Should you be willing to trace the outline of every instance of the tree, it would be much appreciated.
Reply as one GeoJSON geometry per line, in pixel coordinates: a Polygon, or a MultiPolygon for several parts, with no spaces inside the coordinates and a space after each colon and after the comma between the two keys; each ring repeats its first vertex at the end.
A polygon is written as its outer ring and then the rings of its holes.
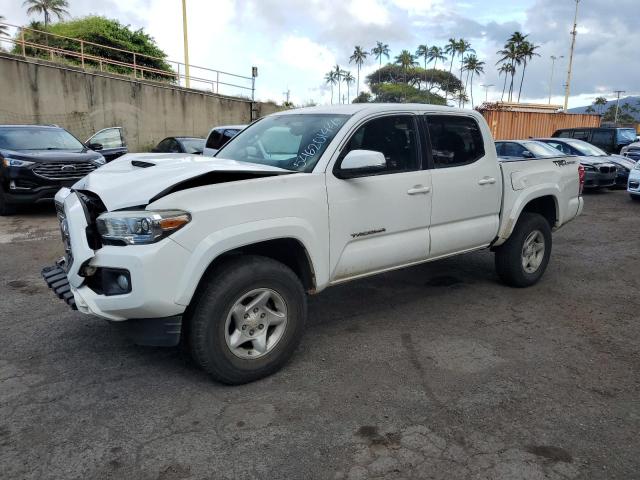
{"type": "MultiPolygon", "coordinates": [[[[464,56],[467,52],[471,53],[475,53],[475,50],[472,48],[470,43],[462,38],[458,42],[457,48],[457,52],[460,58],[460,79],[462,79],[464,64],[463,65],[464,56]]],[[[466,85],[465,88],[466,90],[466,85]]]]}
{"type": "Polygon", "coordinates": [[[368,103],[372,101],[372,94],[368,92],[362,91],[353,101],[353,103],[368,103]]]}
{"type": "Polygon", "coordinates": [[[347,86],[347,103],[350,103],[350,85],[354,83],[355,79],[355,77],[351,74],[352,73],[348,71],[344,73],[343,79],[347,86]]]}
{"type": "Polygon", "coordinates": [[[69,6],[67,0],[25,0],[23,3],[23,7],[27,7],[27,14],[31,16],[35,14],[44,16],[44,27],[47,28],[51,21],[51,16],[56,16],[58,20],[62,20],[64,16],[68,16],[69,14],[68,10],[69,6]]]}
{"type": "Polygon", "coordinates": [[[356,95],[360,94],[359,93],[359,86],[360,70],[368,55],[368,52],[364,51],[360,46],[355,46],[353,54],[349,57],[349,63],[355,63],[357,68],[357,88],[356,95]]]}
{"type": "Polygon", "coordinates": [[[342,79],[344,72],[339,65],[334,65],[333,70],[334,74],[338,88],[338,103],[342,103],[341,94],[341,87],[342,79]]]}
{"type": "Polygon", "coordinates": [[[401,52],[395,59],[395,63],[401,66],[404,70],[404,74],[405,84],[407,81],[407,69],[413,66],[417,65],[415,58],[407,49],[401,51],[401,52]]]}
{"type": "Polygon", "coordinates": [[[591,106],[589,106],[585,109],[585,113],[595,113],[596,111],[593,107],[593,106],[589,105],[591,106]]]}
{"type": "Polygon", "coordinates": [[[472,108],[474,107],[473,94],[473,79],[474,75],[479,75],[484,73],[484,68],[485,62],[479,60],[475,54],[471,54],[466,57],[465,56],[464,65],[465,70],[471,74],[470,83],[470,93],[472,108]]]}
{"type": "MultiPolygon", "coordinates": [[[[436,70],[437,61],[439,60],[444,61],[448,60],[446,56],[444,56],[444,52],[442,48],[437,46],[433,46],[429,49],[428,56],[428,63],[434,62],[433,69],[436,70]]],[[[433,77],[431,77],[430,83],[433,84],[433,77]]]]}
{"type": "MultiPolygon", "coordinates": [[[[85,67],[98,67],[99,61],[86,58],[90,56],[102,58],[115,63],[104,62],[103,68],[111,72],[129,75],[134,71],[132,67],[117,64],[133,64],[133,57],[132,52],[137,53],[136,64],[139,70],[146,68],[154,71],[143,72],[145,78],[172,82],[176,80],[175,72],[165,60],[167,54],[156,45],[155,40],[141,29],[133,30],[115,20],[97,16],[89,16],[82,18],[58,22],[49,26],[48,32],[65,37],[84,41],[85,67]]],[[[51,35],[49,39],[49,46],[62,50],[80,53],[80,42],[51,35]]],[[[24,30],[25,42],[42,43],[38,33],[28,30],[24,30]]],[[[41,50],[27,49],[30,55],[47,57],[48,53],[41,50]]],[[[64,58],[69,63],[80,64],[80,59],[76,56],[64,58]]],[[[16,45],[13,52],[20,54],[22,50],[16,45]]]]}
{"type": "Polygon", "coordinates": [[[498,51],[497,53],[503,56],[499,59],[498,63],[508,63],[510,68],[508,72],[511,77],[508,97],[508,101],[512,101],[512,94],[513,90],[514,78],[516,71],[516,65],[520,63],[520,59],[518,50],[518,46],[514,43],[508,42],[503,49],[498,51]]]}
{"type": "MultiPolygon", "coordinates": [[[[423,45],[419,45],[415,53],[415,58],[421,58],[421,56],[424,60],[424,66],[425,74],[426,76],[427,62],[429,57],[429,53],[430,49],[429,48],[426,44],[421,44],[423,45]]],[[[425,84],[427,83],[427,79],[425,75],[425,84]]]]}
{"type": "Polygon", "coordinates": [[[334,70],[331,70],[324,75],[325,83],[330,85],[331,89],[331,104],[333,104],[333,88],[334,86],[337,82],[337,78],[334,70]]]}
{"type": "Polygon", "coordinates": [[[509,63],[503,63],[499,68],[498,70],[499,76],[503,74],[504,74],[505,78],[504,80],[503,89],[501,97],[501,101],[503,101],[504,94],[505,94],[507,78],[511,73],[513,69],[513,66],[509,63]]]}
{"type": "Polygon", "coordinates": [[[519,57],[523,65],[522,75],[520,85],[518,96],[518,103],[520,100],[522,89],[527,63],[535,56],[541,56],[534,51],[539,48],[539,45],[535,45],[531,42],[524,40],[518,47],[519,57]]]}
{"type": "Polygon", "coordinates": [[[599,114],[602,114],[604,106],[607,104],[607,99],[604,97],[600,96],[595,99],[594,104],[595,107],[599,114]]]}
{"type": "MultiPolygon", "coordinates": [[[[458,50],[459,42],[454,38],[450,38],[444,48],[444,52],[451,57],[449,73],[451,75],[453,62],[458,50]]],[[[447,84],[445,92],[445,99],[446,101],[449,91],[449,87],[447,84]]]]}
{"type": "Polygon", "coordinates": [[[377,40],[376,45],[371,51],[371,52],[378,61],[379,59],[379,66],[382,67],[382,57],[385,56],[389,60],[390,53],[389,46],[377,40]]]}

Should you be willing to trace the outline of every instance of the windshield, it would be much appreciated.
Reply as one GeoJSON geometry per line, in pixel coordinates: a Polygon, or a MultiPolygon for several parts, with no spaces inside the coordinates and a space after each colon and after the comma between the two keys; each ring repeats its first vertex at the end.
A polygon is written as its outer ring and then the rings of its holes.
{"type": "Polygon", "coordinates": [[[631,128],[627,129],[619,129],[617,132],[618,139],[618,143],[630,143],[635,141],[637,136],[635,129],[631,128]]]}
{"type": "Polygon", "coordinates": [[[227,143],[216,155],[217,157],[244,162],[273,166],[289,170],[303,172],[311,172],[328,145],[349,117],[348,115],[328,114],[291,114],[270,116],[256,122],[242,131],[227,143]]]}
{"type": "Polygon", "coordinates": [[[584,141],[576,140],[566,140],[566,143],[578,151],[580,155],[589,156],[608,156],[608,154],[599,148],[595,146],[584,141]]]}
{"type": "Polygon", "coordinates": [[[0,129],[0,148],[11,150],[80,150],[85,148],[84,145],[64,129],[57,128],[33,127],[4,127],[0,129]]]}
{"type": "Polygon", "coordinates": [[[566,155],[564,153],[548,145],[541,142],[523,142],[524,146],[532,153],[538,158],[545,158],[562,156],[566,155]]]}
{"type": "Polygon", "coordinates": [[[205,140],[196,138],[185,138],[180,140],[183,146],[185,153],[194,154],[201,154],[204,149],[205,140]]]}

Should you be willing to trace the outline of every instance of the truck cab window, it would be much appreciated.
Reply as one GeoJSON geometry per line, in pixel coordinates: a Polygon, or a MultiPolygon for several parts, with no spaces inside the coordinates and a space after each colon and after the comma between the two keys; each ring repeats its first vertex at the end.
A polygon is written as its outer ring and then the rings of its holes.
{"type": "MultiPolygon", "coordinates": [[[[428,130],[431,143],[431,150],[434,162],[436,168],[444,168],[460,166],[472,163],[483,157],[485,153],[483,137],[479,127],[475,120],[469,117],[446,115],[429,115],[427,118],[428,130]]],[[[509,155],[506,145],[502,155],[509,155]]]]}
{"type": "Polygon", "coordinates": [[[383,153],[386,160],[386,169],[381,172],[382,174],[418,170],[420,166],[417,144],[417,131],[415,119],[410,115],[400,115],[396,116],[387,116],[368,121],[355,132],[349,141],[341,156],[343,157],[352,150],[369,150],[383,153]]]}

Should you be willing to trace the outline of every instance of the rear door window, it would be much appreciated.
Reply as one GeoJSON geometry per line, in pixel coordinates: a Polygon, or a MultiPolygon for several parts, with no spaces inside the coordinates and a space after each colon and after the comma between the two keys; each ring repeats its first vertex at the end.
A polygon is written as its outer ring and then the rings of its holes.
{"type": "Polygon", "coordinates": [[[219,149],[222,144],[224,143],[223,138],[224,140],[223,131],[216,129],[211,132],[208,138],[206,144],[206,148],[215,149],[219,149]]]}
{"type": "Polygon", "coordinates": [[[614,138],[614,130],[594,130],[592,136],[590,143],[605,149],[613,144],[614,138]]]}
{"type": "Polygon", "coordinates": [[[435,168],[443,168],[456,167],[472,163],[483,157],[485,153],[483,136],[477,123],[472,117],[448,115],[427,115],[427,123],[431,146],[431,150],[435,168]]]}
{"type": "Polygon", "coordinates": [[[573,138],[576,139],[587,141],[589,140],[589,131],[585,130],[574,130],[573,133],[573,138]]]}

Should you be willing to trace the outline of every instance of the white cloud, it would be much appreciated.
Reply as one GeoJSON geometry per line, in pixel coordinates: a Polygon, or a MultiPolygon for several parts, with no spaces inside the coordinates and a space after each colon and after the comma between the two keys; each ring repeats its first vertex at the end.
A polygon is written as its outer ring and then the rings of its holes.
{"type": "Polygon", "coordinates": [[[359,23],[383,26],[389,24],[389,12],[386,7],[379,2],[379,0],[351,0],[347,11],[352,15],[353,19],[357,19],[359,23]]]}

